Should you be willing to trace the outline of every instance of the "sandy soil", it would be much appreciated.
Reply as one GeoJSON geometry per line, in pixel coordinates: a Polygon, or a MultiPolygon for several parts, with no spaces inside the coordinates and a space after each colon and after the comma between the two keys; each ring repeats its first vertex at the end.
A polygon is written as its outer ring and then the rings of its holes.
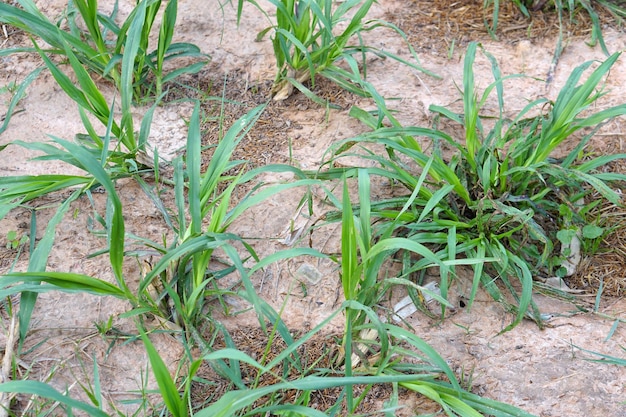
{"type": "MultiPolygon", "coordinates": [[[[473,391],[490,398],[516,405],[539,416],[626,416],[626,368],[588,361],[593,357],[573,347],[577,346],[589,350],[624,357],[620,346],[626,346],[626,300],[604,295],[595,314],[578,312],[573,305],[537,294],[538,307],[553,318],[543,330],[526,321],[508,333],[497,335],[513,318],[482,293],[470,311],[460,305],[469,280],[459,277],[450,301],[458,306],[443,323],[416,312],[407,320],[416,333],[428,341],[464,378],[473,377],[473,391]]],[[[398,111],[398,119],[405,124],[424,125],[430,124],[429,104],[461,107],[457,87],[462,81],[462,54],[467,41],[478,40],[499,60],[504,74],[522,73],[528,77],[512,79],[506,86],[506,108],[513,115],[530,100],[542,96],[554,98],[574,67],[587,60],[604,58],[602,50],[586,45],[587,34],[570,37],[550,84],[540,81],[548,76],[556,42],[553,30],[529,37],[504,27],[500,41],[491,41],[483,26],[460,32],[427,32],[451,26],[425,2],[410,2],[410,13],[403,13],[408,3],[392,0],[381,0],[372,15],[389,19],[407,31],[424,67],[442,77],[438,80],[392,62],[372,59],[368,66],[369,79],[385,97],[396,98],[388,105],[398,111]],[[422,38],[416,15],[431,17],[422,38]],[[452,36],[457,43],[449,57],[452,36]]],[[[147,356],[141,342],[129,341],[124,332],[133,333],[134,324],[117,317],[130,307],[118,299],[51,293],[40,295],[22,362],[22,377],[45,380],[79,398],[83,396],[79,384],[91,380],[93,359],[98,363],[104,396],[126,412],[135,409],[136,392],[146,383],[147,356]],[[93,324],[105,322],[112,316],[118,335],[101,336],[93,324]]],[[[248,103],[265,100],[275,71],[270,40],[254,42],[257,33],[268,25],[263,15],[247,4],[239,29],[236,25],[236,11],[230,6],[218,7],[218,2],[190,1],[180,2],[178,40],[196,43],[213,59],[204,71],[188,81],[209,94],[221,97],[223,84],[233,99],[248,103]]],[[[330,144],[364,131],[364,127],[348,116],[348,105],[372,106],[321,83],[320,90],[344,109],[326,111],[297,94],[284,102],[270,104],[259,126],[242,144],[237,157],[251,159],[252,166],[272,162],[290,162],[309,169],[318,166],[330,144]]],[[[254,279],[261,296],[277,308],[287,299],[284,317],[293,328],[312,327],[338,307],[340,281],[335,263],[298,259],[274,265],[254,279]],[[295,284],[295,272],[304,261],[312,263],[324,275],[320,283],[308,286],[305,296],[295,284]]],[[[48,135],[69,139],[84,131],[74,104],[45,71],[30,87],[8,129],[0,137],[0,146],[16,140],[45,141],[48,135]]],[[[106,257],[87,257],[107,244],[87,228],[95,209],[86,197],[77,201],[57,232],[56,243],[49,261],[49,270],[68,271],[114,280],[106,257]]],[[[295,214],[302,189],[275,197],[249,211],[231,230],[249,239],[261,257],[285,248],[278,242],[286,223],[295,214]]],[[[190,116],[191,104],[177,100],[186,94],[182,89],[156,110],[150,141],[162,155],[171,156],[184,145],[186,134],[184,119],[190,116]]],[[[126,231],[157,240],[166,229],[155,207],[133,180],[117,183],[126,212],[126,231]]],[[[67,167],[54,162],[28,161],[33,155],[14,145],[1,151],[0,176],[69,172],[67,167]]],[[[14,230],[23,235],[29,231],[31,210],[16,209],[0,221],[0,272],[8,271],[17,253],[5,248],[7,232],[14,230]]],[[[0,59],[0,86],[22,79],[41,62],[33,55],[14,55],[0,59]]],[[[626,60],[621,57],[608,78],[608,93],[596,105],[601,109],[622,102],[626,79],[626,60]]],[[[622,152],[623,119],[606,125],[594,143],[596,149],[622,152]]],[[[164,360],[174,368],[183,353],[179,343],[168,335],[155,335],[154,340],[164,360]]],[[[32,202],[31,206],[37,216],[39,238],[54,208],[67,193],[32,202]]],[[[325,228],[312,234],[315,247],[329,253],[339,252],[339,229],[325,228]]],[[[409,57],[400,38],[389,31],[367,35],[371,44],[409,57]]],[[[624,33],[608,27],[604,37],[611,52],[626,48],[624,33]]],[[[62,0],[36,2],[47,15],[57,17],[65,4],[62,0]]],[[[489,83],[489,62],[480,58],[476,72],[479,86],[489,83]]],[[[130,259],[124,272],[131,283],[138,281],[140,272],[137,261],[130,259]]],[[[4,48],[26,41],[17,34],[0,39],[4,48]]],[[[247,320],[246,316],[227,317],[225,322],[237,327],[247,320]]],[[[28,256],[23,252],[15,264],[15,270],[25,270],[28,256]]],[[[585,293],[578,302],[592,308],[594,293],[585,293]]],[[[94,193],[95,208],[102,212],[106,197],[94,193]]],[[[0,114],[4,114],[9,95],[0,96],[0,114]]],[[[219,126],[209,118],[203,127],[210,132],[219,126]]],[[[389,192],[381,182],[373,192],[381,196],[389,192]]],[[[413,400],[411,414],[427,411],[413,400]]],[[[319,198],[314,218],[325,211],[319,198]]],[[[395,300],[405,295],[399,289],[391,296],[395,300]]],[[[112,95],[111,86],[102,85],[105,94],[112,95]]],[[[28,399],[23,397],[18,405],[24,410],[28,399]]],[[[137,108],[138,118],[146,110],[137,108]]],[[[123,11],[130,2],[121,2],[123,11]]],[[[328,330],[339,331],[339,324],[328,330]]]]}

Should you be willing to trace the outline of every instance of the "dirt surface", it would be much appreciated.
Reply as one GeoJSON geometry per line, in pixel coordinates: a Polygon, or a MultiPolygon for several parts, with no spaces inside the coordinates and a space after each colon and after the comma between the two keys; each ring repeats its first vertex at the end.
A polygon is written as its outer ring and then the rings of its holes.
{"type": "MultiPolygon", "coordinates": [[[[409,317],[408,324],[449,362],[462,379],[472,378],[472,392],[512,404],[539,416],[626,416],[626,368],[587,360],[596,358],[574,347],[624,358],[626,303],[623,298],[626,269],[622,235],[614,235],[608,243],[615,251],[587,260],[572,283],[585,290],[574,304],[537,294],[536,301],[543,313],[551,317],[543,331],[529,321],[504,334],[497,335],[513,318],[482,292],[470,311],[462,306],[471,279],[461,274],[453,287],[451,302],[456,306],[443,323],[418,312],[409,317]],[[600,280],[606,281],[606,290],[593,313],[596,289],[600,280]]],[[[589,33],[572,26],[556,70],[551,72],[557,32],[554,19],[540,12],[534,13],[532,31],[523,30],[529,22],[509,8],[502,16],[496,42],[484,29],[482,2],[446,2],[381,0],[372,10],[372,16],[387,19],[407,32],[423,66],[441,77],[436,79],[387,60],[371,59],[368,63],[368,79],[389,101],[402,124],[430,126],[429,104],[462,108],[457,87],[462,81],[462,56],[468,41],[477,40],[499,60],[503,74],[525,74],[505,84],[506,111],[515,114],[530,100],[543,96],[554,99],[573,69],[585,61],[605,58],[600,48],[587,45],[589,33]]],[[[125,412],[135,411],[142,386],[155,387],[146,372],[148,362],[143,345],[131,337],[136,332],[133,322],[118,317],[130,307],[124,301],[81,294],[41,293],[19,370],[19,377],[46,381],[78,398],[85,398],[80,385],[93,380],[93,359],[97,362],[104,397],[125,412]],[[103,335],[94,326],[112,317],[115,330],[103,335]]],[[[199,75],[184,80],[185,86],[172,86],[165,104],[156,109],[149,143],[169,160],[185,145],[186,123],[193,105],[186,99],[206,95],[224,97],[237,104],[205,108],[206,146],[216,142],[219,131],[253,106],[267,100],[274,75],[274,64],[270,40],[255,42],[256,34],[268,25],[265,16],[247,4],[238,30],[234,7],[196,0],[180,2],[177,40],[197,43],[213,60],[199,75]],[[218,123],[220,112],[225,114],[223,126],[218,123]]],[[[347,114],[351,104],[372,109],[371,103],[343,92],[321,80],[317,93],[341,108],[325,110],[298,93],[283,102],[272,102],[237,151],[235,159],[250,159],[250,168],[278,161],[309,169],[317,168],[330,144],[367,130],[347,114]]],[[[337,265],[330,261],[298,259],[275,264],[253,278],[260,295],[277,309],[284,305],[284,320],[294,329],[312,328],[339,306],[341,298],[337,265]],[[322,272],[321,282],[302,291],[294,272],[306,261],[322,272]]],[[[76,107],[45,71],[31,86],[0,140],[0,146],[13,141],[46,141],[49,135],[69,139],[84,131],[76,107]]],[[[106,240],[89,231],[96,210],[103,214],[106,196],[93,193],[93,204],[86,196],[75,202],[58,231],[47,269],[81,273],[114,281],[106,256],[88,257],[106,246],[106,240]]],[[[304,190],[295,190],[272,198],[245,214],[230,230],[248,239],[262,258],[286,247],[280,242],[289,219],[295,215],[304,190]]],[[[56,206],[68,195],[60,192],[9,213],[0,223],[0,272],[26,269],[29,254],[6,248],[7,232],[28,233],[32,213],[36,213],[39,239],[56,206]]],[[[127,232],[157,240],[168,230],[157,210],[132,179],[117,182],[124,207],[127,232]]],[[[33,154],[18,146],[9,146],[0,153],[0,176],[72,172],[59,162],[29,161],[33,154]]],[[[0,86],[20,81],[41,62],[35,55],[0,56],[0,86]]],[[[591,145],[595,153],[624,153],[622,137],[625,126],[623,119],[606,124],[591,145]]],[[[606,95],[594,106],[598,109],[624,102],[626,61],[622,56],[609,75],[606,95]]],[[[179,342],[171,336],[156,333],[153,340],[166,363],[174,370],[183,353],[179,342]]],[[[366,34],[366,42],[410,58],[400,37],[389,30],[366,34]]],[[[328,253],[339,253],[339,226],[316,230],[311,237],[314,247],[328,253]]],[[[222,318],[234,333],[253,334],[254,319],[245,314],[222,318]]],[[[403,396],[406,407],[399,416],[438,411],[420,398],[403,396]]],[[[618,28],[606,27],[604,36],[610,52],[626,48],[626,37],[618,28]]],[[[67,2],[57,0],[36,2],[46,14],[57,19],[67,2]]],[[[2,49],[27,43],[24,36],[9,29],[6,36],[0,31],[2,49]]],[[[490,62],[479,56],[476,73],[478,86],[489,84],[490,62]]],[[[140,277],[139,262],[129,258],[124,272],[131,287],[140,277]]],[[[327,210],[319,192],[309,225],[327,210]]],[[[239,335],[238,340],[252,351],[259,339],[239,335]]],[[[20,397],[16,408],[33,413],[28,397],[20,397]]],[[[386,196],[388,184],[376,183],[372,196],[386,196]]],[[[0,115],[4,114],[10,95],[0,96],[0,115]]],[[[341,322],[330,324],[328,333],[340,332],[341,322]]],[[[398,288],[391,296],[392,302],[406,295],[398,288]]],[[[103,92],[110,98],[114,89],[103,83],[103,92]]],[[[283,181],[287,177],[265,176],[265,181],[283,181]]],[[[615,224],[620,224],[622,213],[612,212],[615,224]]],[[[231,311],[246,308],[234,300],[231,311]]],[[[128,11],[131,1],[123,1],[120,10],[128,11]]],[[[147,108],[136,108],[138,120],[147,108]]],[[[4,332],[8,325],[5,315],[2,324],[4,332]]],[[[297,244],[307,246],[308,238],[297,244]]],[[[108,8],[113,2],[101,1],[108,8]]]]}

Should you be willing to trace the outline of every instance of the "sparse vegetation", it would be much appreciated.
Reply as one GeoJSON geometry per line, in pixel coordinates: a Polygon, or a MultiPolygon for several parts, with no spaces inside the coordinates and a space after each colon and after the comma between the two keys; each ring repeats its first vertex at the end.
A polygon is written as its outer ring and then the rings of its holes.
{"type": "MultiPolygon", "coordinates": [[[[389,416],[402,406],[397,396],[400,388],[430,399],[448,416],[533,416],[529,412],[470,392],[472,376],[458,375],[442,355],[416,334],[388,320],[397,312],[379,310],[392,287],[403,286],[416,304],[423,304],[424,293],[437,301],[443,318],[451,305],[447,297],[458,267],[473,267],[473,283],[467,298],[470,307],[480,286],[515,315],[504,331],[510,330],[527,317],[541,324],[543,319],[533,301],[533,276],[556,274],[569,253],[561,249],[577,238],[589,252],[595,250],[606,229],[590,214],[603,199],[618,206],[620,197],[613,187],[626,176],[598,170],[626,154],[589,157],[583,151],[595,132],[607,121],[626,114],[626,104],[592,112],[592,105],[603,95],[602,82],[620,56],[616,52],[594,68],[591,61],[576,67],[554,102],[542,98],[531,102],[513,118],[506,117],[504,91],[509,76],[503,75],[495,58],[475,42],[465,52],[461,110],[433,105],[434,126],[402,126],[365,77],[365,53],[373,52],[423,72],[420,66],[364,44],[360,34],[383,26],[401,32],[388,22],[366,19],[373,1],[349,0],[337,6],[329,0],[270,0],[276,8],[276,22],[259,35],[271,32],[278,72],[273,93],[285,99],[292,85],[314,100],[315,76],[323,76],[348,91],[374,99],[375,111],[353,107],[350,113],[373,131],[339,142],[331,149],[332,157],[317,172],[274,164],[246,171],[245,162],[231,159],[234,151],[262,115],[268,103],[251,109],[222,134],[207,165],[202,169],[201,109],[197,101],[190,116],[184,154],[171,161],[171,177],[164,182],[156,150],[151,164],[136,159],[151,150],[149,133],[155,109],[161,104],[165,83],[185,73],[197,72],[205,61],[166,71],[165,61],[180,57],[204,58],[197,46],[173,43],[178,1],[140,0],[121,26],[116,23],[117,3],[111,16],[100,13],[96,0],[73,0],[59,24],[52,23],[30,0],[18,0],[19,7],[0,2],[0,22],[18,27],[31,36],[34,47],[2,51],[1,56],[36,51],[62,90],[77,104],[86,133],[71,140],[54,137],[50,143],[14,141],[2,147],[19,146],[40,152],[38,159],[67,164],[82,174],[8,176],[0,178],[0,220],[16,209],[62,189],[68,193],[38,239],[35,210],[28,234],[6,234],[6,249],[16,250],[30,243],[27,271],[7,270],[0,278],[0,297],[7,298],[7,312],[20,324],[10,326],[21,354],[39,293],[55,291],[111,296],[129,303],[124,317],[135,321],[136,331],[130,337],[143,343],[160,399],[149,406],[145,397],[137,412],[179,416],[232,416],[277,415],[293,416],[358,415],[368,392],[378,385],[392,387],[388,398],[382,398],[379,414],[389,416]],[[288,189],[305,189],[300,208],[308,205],[312,187],[318,187],[334,207],[315,228],[341,222],[340,255],[297,246],[261,258],[248,239],[228,231],[245,211],[288,189]],[[309,329],[294,335],[278,312],[259,295],[250,277],[277,261],[305,256],[336,261],[343,302],[331,315],[309,329]],[[47,270],[57,228],[76,200],[98,189],[107,193],[104,213],[95,209],[90,231],[107,239],[95,256],[107,256],[114,282],[80,273],[47,270]],[[243,299],[254,313],[267,341],[259,358],[237,346],[226,328],[205,308],[212,300],[223,306],[225,296],[243,299]],[[159,241],[127,232],[118,183],[122,179],[136,180],[157,210],[165,229],[159,241]],[[208,384],[197,375],[204,364],[230,387],[206,404],[191,404],[195,384],[208,384]],[[150,338],[159,332],[174,335],[184,349],[180,366],[172,373],[150,338]],[[343,332],[331,338],[321,356],[312,358],[301,350],[321,336],[331,321],[345,317],[343,332]],[[491,64],[493,80],[483,92],[476,89],[474,62],[480,50],[491,64]],[[407,191],[386,199],[373,198],[372,179],[381,177],[407,191]],[[432,292],[415,277],[430,268],[439,270],[439,292],[432,292]],[[145,111],[139,130],[134,128],[133,105],[147,96],[155,103],[145,111]],[[122,105],[106,99],[96,75],[113,81],[122,105]],[[572,151],[556,160],[554,150],[574,134],[581,138],[572,151]],[[124,266],[130,260],[142,265],[139,283],[126,277],[124,266]],[[258,181],[263,174],[288,172],[293,178],[269,184],[258,181]],[[162,17],[156,50],[149,52],[150,35],[158,15],[162,17]],[[329,167],[348,155],[367,162],[364,166],[329,167]],[[312,398],[331,389],[335,396],[324,408],[312,398]],[[497,103],[495,115],[484,110],[489,99],[497,103]],[[96,117],[105,133],[98,134],[89,117],[96,117]],[[457,126],[462,135],[451,134],[444,124],[457,126]],[[20,310],[12,309],[14,296],[20,295],[20,310]],[[161,188],[167,188],[174,201],[166,201],[161,188]],[[234,284],[221,285],[225,277],[236,277],[234,284]],[[442,154],[444,145],[455,150],[451,156],[442,154]]],[[[95,416],[107,416],[106,408],[124,413],[103,397],[94,357],[94,383],[79,386],[89,400],[83,402],[43,381],[19,380],[0,382],[0,392],[28,394],[42,398],[40,415],[76,410],[95,416]]],[[[44,69],[37,69],[21,84],[6,87],[13,94],[2,132],[29,84],[44,69]]],[[[95,326],[102,336],[113,331],[112,318],[95,326]]],[[[498,1],[494,4],[493,30],[497,25],[498,1]]],[[[0,396],[0,406],[11,409],[7,397],[0,396]]],[[[574,2],[558,4],[559,9],[574,9],[574,2]]],[[[624,360],[600,355],[622,366],[624,360]]],[[[526,13],[530,4],[515,2],[526,13]]],[[[238,3],[238,18],[243,12],[243,0],[238,3]]]]}

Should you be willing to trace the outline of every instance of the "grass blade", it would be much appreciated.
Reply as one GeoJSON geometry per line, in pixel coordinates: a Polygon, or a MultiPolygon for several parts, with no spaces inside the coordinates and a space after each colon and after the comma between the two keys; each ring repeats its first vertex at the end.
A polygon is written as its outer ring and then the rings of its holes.
{"type": "Polygon", "coordinates": [[[65,410],[68,414],[66,415],[71,415],[71,409],[75,408],[84,412],[93,417],[109,417],[108,414],[101,410],[88,404],[75,400],[57,391],[49,385],[39,381],[27,380],[25,381],[9,381],[0,384],[0,392],[9,393],[18,393],[34,395],[53,400],[70,408],[65,410]]]}
{"type": "MultiPolygon", "coordinates": [[[[75,191],[71,196],[67,198],[57,210],[55,214],[49,222],[42,238],[32,251],[29,260],[28,272],[35,273],[40,273],[46,270],[49,255],[53,245],[55,237],[56,228],[67,212],[71,203],[79,197],[82,193],[81,191],[75,191]]],[[[33,292],[23,292],[20,297],[19,323],[20,327],[20,339],[19,344],[21,348],[28,332],[31,318],[37,298],[37,294],[33,292]]],[[[35,235],[35,227],[31,227],[31,236],[35,235]]],[[[36,224],[33,212],[33,225],[36,224]]],[[[33,238],[30,245],[35,243],[33,238]]]]}
{"type": "Polygon", "coordinates": [[[58,290],[72,292],[85,292],[96,295],[103,296],[113,296],[119,298],[126,299],[125,292],[116,286],[105,281],[91,277],[86,275],[66,272],[40,271],[38,272],[13,272],[0,276],[0,287],[8,287],[20,282],[33,283],[45,282],[53,286],[58,290]]]}
{"type": "Polygon", "coordinates": [[[341,275],[341,280],[343,285],[344,297],[348,300],[356,299],[358,284],[361,278],[358,266],[357,241],[357,232],[355,226],[355,222],[349,195],[347,182],[344,178],[343,193],[341,245],[341,266],[342,270],[341,275]]]}
{"type": "MultiPolygon", "coordinates": [[[[199,122],[199,103],[196,102],[190,121],[188,133],[186,158],[187,170],[187,174],[189,182],[188,198],[190,215],[190,233],[195,236],[201,232],[203,216],[201,198],[203,196],[200,183],[201,175],[200,168],[201,146],[200,142],[201,138],[199,122]]],[[[214,189],[207,189],[207,199],[214,189]]]]}
{"type": "Polygon", "coordinates": [[[162,397],[165,404],[170,413],[175,417],[187,417],[189,414],[185,398],[181,398],[174,382],[165,363],[143,329],[140,334],[148,355],[149,360],[162,397]]]}
{"type": "Polygon", "coordinates": [[[39,75],[44,68],[45,67],[38,67],[26,76],[19,86],[12,95],[11,100],[7,109],[4,121],[0,127],[0,135],[7,129],[15,107],[24,96],[27,88],[39,75]]]}

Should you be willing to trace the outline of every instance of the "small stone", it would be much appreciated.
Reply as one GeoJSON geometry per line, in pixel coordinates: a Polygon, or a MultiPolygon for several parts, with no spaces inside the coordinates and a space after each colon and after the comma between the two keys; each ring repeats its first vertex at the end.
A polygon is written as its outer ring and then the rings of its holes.
{"type": "Polygon", "coordinates": [[[301,281],[305,281],[312,285],[317,285],[321,280],[323,276],[321,272],[319,271],[313,266],[307,263],[303,263],[298,269],[295,274],[296,278],[301,281]]]}
{"type": "MultiPolygon", "coordinates": [[[[394,305],[394,312],[393,321],[400,322],[408,317],[417,311],[417,307],[413,302],[410,296],[406,296],[394,305]]],[[[426,291],[422,292],[423,300],[424,303],[428,303],[434,300],[431,294],[427,293],[429,291],[435,294],[440,295],[440,291],[437,282],[433,281],[423,286],[426,291]]]]}

